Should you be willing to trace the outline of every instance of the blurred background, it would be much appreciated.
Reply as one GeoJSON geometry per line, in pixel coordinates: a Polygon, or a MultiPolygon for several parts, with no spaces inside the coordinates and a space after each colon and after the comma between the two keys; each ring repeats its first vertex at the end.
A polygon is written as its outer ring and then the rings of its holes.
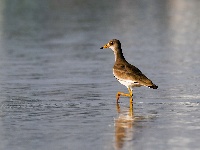
{"type": "Polygon", "coordinates": [[[55,149],[59,150],[64,149],[74,150],[81,149],[111,150],[116,149],[174,149],[178,150],[191,149],[199,149],[200,124],[199,109],[200,96],[199,91],[200,71],[199,67],[200,61],[200,8],[200,1],[196,0],[122,0],[99,1],[85,0],[0,0],[0,134],[0,149],[7,150],[21,150],[32,149],[37,150],[55,149]],[[127,61],[136,66],[158,86],[159,90],[154,90],[143,87],[134,89],[133,108],[129,106],[128,98],[120,98],[120,104],[116,105],[115,95],[117,91],[127,91],[126,87],[122,85],[113,77],[112,68],[114,61],[114,56],[111,49],[99,49],[113,38],[119,39],[122,44],[123,52],[127,61]]]}

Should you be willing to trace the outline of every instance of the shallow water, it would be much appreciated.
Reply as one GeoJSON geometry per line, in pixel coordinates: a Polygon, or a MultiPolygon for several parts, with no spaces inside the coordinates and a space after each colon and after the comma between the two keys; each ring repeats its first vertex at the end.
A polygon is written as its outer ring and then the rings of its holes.
{"type": "Polygon", "coordinates": [[[196,0],[191,1],[183,0],[161,2],[161,1],[103,1],[67,1],[62,0],[22,1],[0,0],[0,7],[0,125],[0,149],[9,150],[19,150],[32,149],[36,150],[55,149],[59,150],[64,149],[74,150],[81,149],[111,150],[142,149],[169,149],[184,150],[191,149],[195,150],[199,149],[200,124],[199,109],[200,96],[199,91],[200,71],[199,67],[200,27],[199,8],[200,2],[196,0]],[[133,106],[129,104],[129,99],[121,96],[119,105],[116,104],[115,95],[117,91],[128,91],[125,87],[119,84],[112,75],[112,66],[114,62],[114,56],[110,49],[98,49],[113,38],[121,40],[124,54],[127,60],[139,68],[158,85],[160,89],[154,90],[143,87],[134,89],[133,106]]]}

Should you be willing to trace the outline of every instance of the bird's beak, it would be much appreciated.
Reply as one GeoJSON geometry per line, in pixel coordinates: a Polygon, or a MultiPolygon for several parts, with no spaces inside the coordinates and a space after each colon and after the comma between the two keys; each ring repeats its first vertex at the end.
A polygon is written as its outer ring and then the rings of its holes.
{"type": "Polygon", "coordinates": [[[108,48],[109,48],[109,44],[107,44],[102,47],[99,49],[108,48]]]}

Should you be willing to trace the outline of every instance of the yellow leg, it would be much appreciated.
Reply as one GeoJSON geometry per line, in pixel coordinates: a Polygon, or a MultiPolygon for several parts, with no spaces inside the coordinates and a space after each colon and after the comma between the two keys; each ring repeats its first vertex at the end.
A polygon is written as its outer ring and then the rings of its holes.
{"type": "Polygon", "coordinates": [[[128,89],[130,96],[131,98],[133,95],[132,90],[129,88],[128,89]]]}
{"type": "Polygon", "coordinates": [[[122,95],[123,96],[130,97],[132,100],[132,94],[133,96],[132,91],[129,87],[128,89],[129,93],[117,92],[116,97],[117,103],[118,101],[120,96],[122,95]]]}
{"type": "MultiPolygon", "coordinates": [[[[129,114],[129,116],[134,116],[133,107],[133,100],[131,96],[130,101],[129,114]]],[[[116,105],[116,109],[119,114],[120,112],[120,106],[118,102],[116,105]]]]}
{"type": "Polygon", "coordinates": [[[133,104],[133,99],[134,98],[130,97],[130,104],[133,104]]]}

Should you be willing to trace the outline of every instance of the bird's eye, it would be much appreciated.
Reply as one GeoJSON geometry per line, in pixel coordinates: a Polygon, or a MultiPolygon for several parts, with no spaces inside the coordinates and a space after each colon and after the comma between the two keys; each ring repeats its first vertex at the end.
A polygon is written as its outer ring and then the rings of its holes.
{"type": "Polygon", "coordinates": [[[113,45],[113,42],[111,40],[110,45],[113,45]]]}

